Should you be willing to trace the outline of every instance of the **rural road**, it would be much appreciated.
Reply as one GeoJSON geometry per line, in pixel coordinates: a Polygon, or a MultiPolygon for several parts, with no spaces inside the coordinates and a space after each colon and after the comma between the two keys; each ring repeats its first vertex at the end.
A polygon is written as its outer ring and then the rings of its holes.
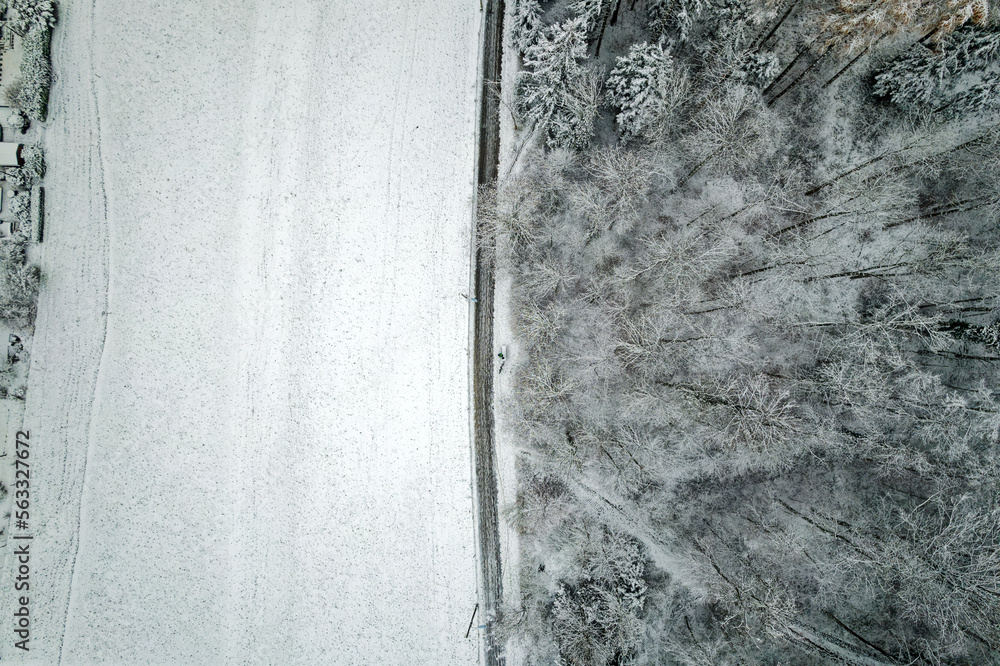
{"type": "MultiPolygon", "coordinates": [[[[473,385],[475,472],[478,514],[478,538],[483,610],[487,616],[498,610],[503,598],[497,479],[497,458],[495,450],[493,377],[495,368],[493,335],[495,278],[490,252],[480,248],[476,253],[475,270],[475,294],[478,302],[475,313],[473,361],[473,385]]],[[[503,0],[488,0],[485,7],[482,80],[479,134],[478,185],[490,185],[496,182],[499,160],[499,96],[489,83],[500,81],[504,6],[503,0]]],[[[502,666],[505,662],[500,645],[495,645],[493,629],[488,623],[485,636],[487,665],[502,666]]]]}

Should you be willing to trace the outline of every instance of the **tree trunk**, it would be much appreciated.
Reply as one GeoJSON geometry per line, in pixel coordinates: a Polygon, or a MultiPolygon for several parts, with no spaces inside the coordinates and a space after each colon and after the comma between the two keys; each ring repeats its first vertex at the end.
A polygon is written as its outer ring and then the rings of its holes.
{"type": "Polygon", "coordinates": [[[918,309],[936,308],[963,303],[974,302],[981,302],[985,300],[992,300],[996,297],[990,296],[980,297],[956,300],[944,303],[931,303],[918,306],[918,309]]]}
{"type": "Polygon", "coordinates": [[[707,163],[721,152],[724,147],[720,147],[706,157],[689,172],[683,178],[673,189],[673,193],[679,189],[695,174],[707,163]]]}
{"type": "Polygon", "coordinates": [[[866,655],[858,652],[855,646],[843,645],[832,640],[828,637],[820,636],[817,631],[807,629],[801,626],[789,626],[788,629],[801,640],[814,647],[819,651],[832,657],[835,662],[840,663],[853,664],[857,666],[892,666],[898,662],[893,659],[887,662],[866,655]]]}
{"type": "Polygon", "coordinates": [[[934,155],[932,158],[943,157],[949,154],[972,146],[986,139],[995,137],[997,132],[1000,131],[1000,125],[993,125],[982,134],[975,138],[967,141],[955,147],[934,155]]]}
{"type": "Polygon", "coordinates": [[[901,263],[879,265],[858,269],[820,276],[816,276],[805,278],[804,282],[810,282],[822,279],[834,279],[843,277],[847,277],[851,279],[861,279],[871,277],[890,277],[895,274],[875,273],[871,271],[892,270],[911,265],[905,262],[899,262],[901,263]]]}
{"type": "Polygon", "coordinates": [[[891,228],[916,221],[922,219],[928,219],[941,216],[971,211],[1000,203],[1000,199],[992,197],[981,197],[971,201],[981,201],[978,204],[964,207],[956,207],[922,215],[918,215],[901,221],[895,222],[885,225],[885,229],[891,228]],[[988,199],[983,202],[982,199],[988,199]]]}
{"type": "Polygon", "coordinates": [[[768,107],[773,104],[798,84],[801,79],[814,67],[822,61],[827,55],[828,51],[826,51],[819,56],[805,69],[785,88],[777,95],[767,102],[768,107]]]}
{"type": "MultiPolygon", "coordinates": [[[[604,34],[612,11],[606,11],[604,14],[604,18],[597,42],[595,54],[595,58],[599,56],[604,34]]],[[[617,13],[618,2],[621,0],[616,0],[614,8],[614,12],[617,13]]]]}
{"type": "Polygon", "coordinates": [[[741,213],[749,208],[761,204],[766,200],[760,200],[746,204],[734,212],[716,221],[716,225],[717,224],[735,217],[741,213]]]}
{"type": "Polygon", "coordinates": [[[851,635],[863,643],[891,660],[895,660],[895,658],[880,647],[864,638],[864,637],[849,627],[839,619],[830,611],[825,611],[823,612],[839,626],[851,635]]]}
{"type": "Polygon", "coordinates": [[[863,163],[842,173],[830,180],[809,190],[805,194],[808,196],[812,196],[841,179],[850,175],[862,169],[886,158],[897,154],[907,149],[895,150],[870,159],[863,163]]]}
{"type": "Polygon", "coordinates": [[[992,356],[972,355],[955,352],[945,351],[919,350],[915,353],[922,355],[929,355],[940,356],[945,358],[949,358],[965,360],[975,360],[993,362],[1000,361],[1000,356],[992,356]]]}
{"type": "Polygon", "coordinates": [[[686,227],[693,223],[702,217],[714,210],[719,204],[715,204],[705,210],[694,218],[683,224],[683,226],[686,227]]]}
{"type": "Polygon", "coordinates": [[[614,6],[614,9],[610,19],[610,25],[614,26],[617,24],[618,14],[621,4],[621,0],[617,0],[614,6]]]}
{"type": "Polygon", "coordinates": [[[806,263],[804,259],[803,261],[787,262],[777,264],[773,264],[760,268],[744,272],[733,276],[733,279],[750,276],[776,268],[792,265],[802,265],[806,263]]]}
{"type": "Polygon", "coordinates": [[[915,41],[914,46],[918,44],[926,47],[926,41],[933,35],[937,32],[937,27],[933,28],[916,42],[915,41]]]}
{"type": "Polygon", "coordinates": [[[774,239],[787,232],[807,225],[820,220],[856,213],[870,213],[876,211],[838,211],[828,213],[808,219],[802,221],[785,227],[769,235],[774,239]]]}
{"type": "Polygon", "coordinates": [[[776,32],[788,17],[796,5],[798,4],[799,0],[792,0],[784,14],[780,18],[778,21],[764,37],[753,45],[752,50],[759,51],[764,45],[776,32]]]}
{"type": "Polygon", "coordinates": [[[794,59],[781,71],[769,85],[762,90],[762,95],[766,96],[779,81],[790,71],[803,55],[809,53],[812,45],[818,38],[817,37],[805,47],[805,48],[798,52],[794,59]]]}

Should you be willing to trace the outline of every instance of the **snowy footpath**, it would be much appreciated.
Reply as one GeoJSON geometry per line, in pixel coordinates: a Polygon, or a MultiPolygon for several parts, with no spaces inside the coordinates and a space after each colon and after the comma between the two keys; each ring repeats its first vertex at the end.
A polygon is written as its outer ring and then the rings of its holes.
{"type": "Polygon", "coordinates": [[[465,635],[477,598],[469,416],[469,248],[474,184],[480,9],[478,0],[331,2],[321,0],[126,2],[63,0],[52,50],[56,75],[45,139],[48,162],[45,242],[36,249],[44,274],[23,425],[30,433],[31,518],[12,534],[30,535],[29,592],[14,591],[18,569],[10,545],[2,550],[0,658],[42,664],[352,664],[445,666],[478,663],[478,632],[465,635]],[[14,623],[24,596],[30,619],[29,652],[15,647],[14,623]]]}

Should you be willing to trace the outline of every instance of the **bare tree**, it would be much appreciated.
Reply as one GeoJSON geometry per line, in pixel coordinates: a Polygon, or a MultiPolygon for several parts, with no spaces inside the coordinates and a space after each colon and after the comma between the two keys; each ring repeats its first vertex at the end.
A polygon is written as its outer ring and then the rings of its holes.
{"type": "Polygon", "coordinates": [[[926,35],[935,42],[970,21],[981,26],[988,19],[989,5],[988,0],[840,0],[838,10],[825,15],[821,19],[822,30],[829,34],[828,44],[835,44],[849,53],[855,54],[869,47],[887,33],[894,34],[911,31],[926,35]]]}
{"type": "Polygon", "coordinates": [[[687,139],[687,145],[698,161],[688,174],[677,184],[679,188],[704,166],[713,161],[719,161],[741,168],[773,151],[778,134],[777,118],[766,109],[759,94],[754,89],[743,86],[734,86],[710,98],[692,120],[693,132],[687,139]]]}

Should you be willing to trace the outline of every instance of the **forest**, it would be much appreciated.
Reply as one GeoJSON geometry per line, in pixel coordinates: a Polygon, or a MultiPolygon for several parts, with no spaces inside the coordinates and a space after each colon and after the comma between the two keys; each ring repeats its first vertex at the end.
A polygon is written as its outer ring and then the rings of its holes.
{"type": "Polygon", "coordinates": [[[520,539],[520,598],[507,600],[495,619],[498,651],[515,642],[530,665],[1000,664],[1000,398],[997,381],[1000,364],[1000,5],[982,0],[516,0],[507,12],[508,52],[519,70],[516,89],[503,92],[524,152],[510,176],[479,193],[479,243],[513,282],[511,303],[520,355],[504,407],[516,414],[517,501],[503,510],[520,539]]]}

